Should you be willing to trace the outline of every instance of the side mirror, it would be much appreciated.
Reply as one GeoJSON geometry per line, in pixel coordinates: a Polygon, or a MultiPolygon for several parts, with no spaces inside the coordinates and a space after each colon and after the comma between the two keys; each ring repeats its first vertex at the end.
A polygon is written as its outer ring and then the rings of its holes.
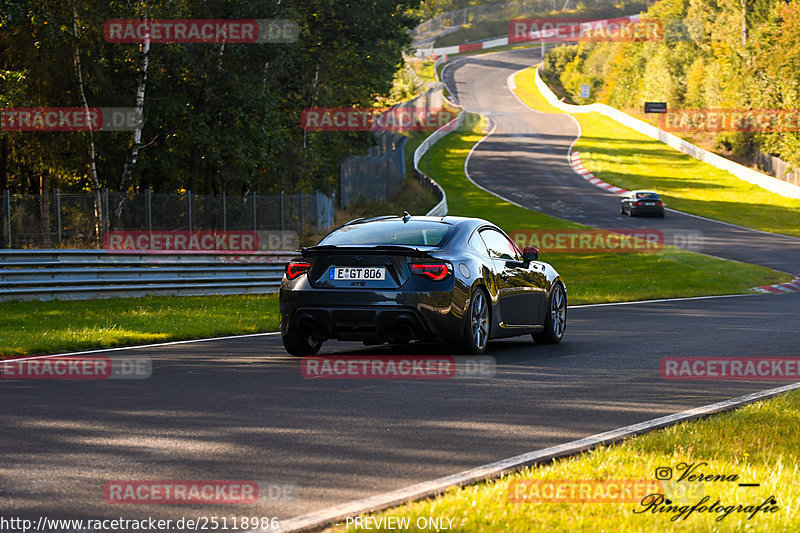
{"type": "Polygon", "coordinates": [[[526,262],[534,261],[538,259],[539,255],[539,249],[535,247],[525,247],[523,250],[523,260],[526,262]]]}

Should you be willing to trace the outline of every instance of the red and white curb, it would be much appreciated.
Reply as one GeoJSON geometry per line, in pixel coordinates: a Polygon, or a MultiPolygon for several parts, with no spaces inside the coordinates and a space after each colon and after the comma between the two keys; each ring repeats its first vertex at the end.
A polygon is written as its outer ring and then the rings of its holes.
{"type": "Polygon", "coordinates": [[[758,291],[764,293],[781,293],[800,292],[800,278],[795,278],[794,280],[789,282],[767,286],[760,286],[755,289],[758,291]]]}
{"type": "Polygon", "coordinates": [[[579,152],[573,151],[570,156],[570,162],[574,171],[583,178],[594,185],[609,192],[622,195],[628,192],[627,190],[614,186],[605,182],[594,176],[591,172],[586,169],[582,163],[579,152]]]}

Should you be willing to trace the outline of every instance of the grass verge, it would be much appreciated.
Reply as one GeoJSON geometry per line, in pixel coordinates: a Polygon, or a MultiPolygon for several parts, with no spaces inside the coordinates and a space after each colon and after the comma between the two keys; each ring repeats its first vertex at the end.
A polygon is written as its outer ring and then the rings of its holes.
{"type": "MultiPolygon", "coordinates": [[[[541,259],[552,264],[566,282],[571,304],[629,301],[660,298],[742,293],[758,285],[766,285],[792,280],[791,276],[758,266],[730,261],[680,250],[673,247],[666,247],[657,253],[546,254],[541,259]]],[[[587,227],[513,205],[480,189],[467,180],[464,174],[464,161],[473,145],[483,137],[484,120],[474,120],[475,128],[471,131],[456,131],[438,142],[420,164],[421,169],[430,169],[430,174],[447,192],[449,214],[484,218],[497,224],[510,234],[518,230],[577,228],[587,227]]]]}
{"type": "MultiPolygon", "coordinates": [[[[729,173],[693,158],[597,113],[577,113],[572,115],[580,124],[583,133],[573,149],[580,152],[584,166],[600,179],[626,189],[654,189],[662,195],[669,207],[706,217],[764,231],[800,237],[800,200],[786,198],[739,179],[729,173]]],[[[520,72],[516,77],[517,94],[523,102],[537,111],[563,113],[547,102],[535,86],[533,67],[520,72]]]]}
{"type": "Polygon", "coordinates": [[[261,332],[277,330],[279,323],[277,294],[264,295],[124,298],[101,300],[29,302],[0,302],[0,356],[44,354],[87,349],[115,347],[128,345],[261,332]]]}
{"type": "Polygon", "coordinates": [[[800,392],[794,392],[751,404],[734,411],[712,416],[703,420],[683,423],[628,440],[615,446],[604,446],[567,459],[525,469],[494,481],[451,490],[438,497],[394,508],[374,516],[408,518],[413,526],[423,517],[449,517],[458,531],[497,531],[516,532],[539,531],[617,531],[646,532],[679,529],[686,532],[727,531],[800,531],[800,491],[796,490],[800,433],[800,392]],[[656,468],[670,467],[676,480],[680,463],[700,465],[694,473],[736,475],[739,480],[720,482],[685,481],[662,487],[660,493],[673,500],[673,506],[691,506],[707,496],[707,507],[719,500],[722,507],[758,505],[772,495],[779,509],[772,513],[758,513],[749,520],[747,513],[733,511],[723,517],[724,512],[693,512],[689,517],[672,520],[679,513],[646,511],[651,500],[628,503],[514,503],[515,498],[535,496],[527,482],[537,480],[555,482],[566,480],[655,480],[656,468]],[[738,483],[760,483],[759,487],[739,487],[738,483]]]}

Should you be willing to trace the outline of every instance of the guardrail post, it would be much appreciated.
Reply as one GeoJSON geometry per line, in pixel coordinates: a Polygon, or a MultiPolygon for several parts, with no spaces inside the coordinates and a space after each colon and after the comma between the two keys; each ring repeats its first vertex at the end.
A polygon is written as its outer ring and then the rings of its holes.
{"type": "Polygon", "coordinates": [[[62,231],[61,208],[61,196],[60,189],[56,188],[54,191],[55,203],[56,219],[57,231],[59,247],[61,246],[62,240],[62,231]]]}
{"type": "Polygon", "coordinates": [[[7,242],[7,248],[12,248],[12,238],[11,219],[10,196],[10,192],[6,188],[3,192],[6,215],[7,242]]]}
{"type": "Polygon", "coordinates": [[[191,190],[186,189],[187,205],[187,220],[188,230],[191,231],[192,229],[192,217],[191,194],[191,190]]]}
{"type": "Polygon", "coordinates": [[[256,205],[257,199],[257,194],[254,190],[252,193],[252,210],[253,232],[257,231],[257,209],[256,205]]]}

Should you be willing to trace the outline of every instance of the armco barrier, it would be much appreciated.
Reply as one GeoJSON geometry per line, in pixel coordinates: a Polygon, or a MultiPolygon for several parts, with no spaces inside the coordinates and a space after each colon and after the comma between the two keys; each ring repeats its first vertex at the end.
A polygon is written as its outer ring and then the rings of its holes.
{"type": "MultiPolygon", "coordinates": [[[[434,191],[440,199],[440,202],[427,213],[428,216],[444,216],[448,214],[448,209],[445,191],[437,182],[420,170],[418,164],[426,152],[437,142],[449,133],[457,128],[463,123],[466,114],[462,107],[458,116],[437,130],[429,136],[418,146],[413,155],[413,164],[416,178],[430,190],[434,191]]],[[[452,101],[447,101],[451,105],[460,107],[458,104],[452,101]]]]}
{"type": "Polygon", "coordinates": [[[276,292],[279,288],[285,261],[297,254],[290,251],[231,253],[199,252],[155,252],[52,249],[48,250],[12,250],[0,251],[0,301],[19,300],[69,300],[157,295],[254,294],[276,292]]]}
{"type": "Polygon", "coordinates": [[[800,187],[791,184],[749,168],[707,151],[674,135],[664,131],[605,104],[597,103],[586,105],[575,105],[562,103],[541,78],[537,67],[535,74],[535,83],[547,101],[553,106],[563,111],[571,113],[580,113],[597,112],[649,137],[662,142],[680,151],[720,169],[725,170],[742,180],[788,198],[800,199],[800,187]]]}

